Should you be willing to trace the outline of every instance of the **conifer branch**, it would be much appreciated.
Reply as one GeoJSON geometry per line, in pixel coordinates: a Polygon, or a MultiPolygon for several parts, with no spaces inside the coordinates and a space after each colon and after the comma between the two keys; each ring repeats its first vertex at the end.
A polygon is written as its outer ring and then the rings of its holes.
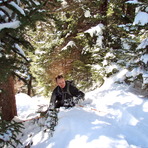
{"type": "Polygon", "coordinates": [[[4,9],[0,8],[0,9],[9,19],[9,21],[12,21],[11,17],[9,16],[8,11],[7,13],[4,9]]]}
{"type": "Polygon", "coordinates": [[[8,0],[6,1],[2,0],[2,3],[0,3],[0,6],[5,6],[10,2],[15,0],[8,0]]]}
{"type": "Polygon", "coordinates": [[[28,84],[26,79],[23,78],[15,72],[13,70],[13,74],[16,76],[26,84],[28,84]]]}

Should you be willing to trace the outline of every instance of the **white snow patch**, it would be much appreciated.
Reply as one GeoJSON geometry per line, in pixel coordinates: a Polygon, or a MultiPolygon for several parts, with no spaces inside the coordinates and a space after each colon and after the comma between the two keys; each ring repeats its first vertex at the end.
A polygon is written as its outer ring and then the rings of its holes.
{"type": "Polygon", "coordinates": [[[148,47],[148,38],[144,39],[141,43],[142,44],[138,44],[140,45],[137,47],[137,51],[139,49],[146,48],[147,45],[148,47]]]}
{"type": "Polygon", "coordinates": [[[142,75],[143,79],[143,84],[145,84],[143,85],[148,84],[148,73],[145,73],[142,75]]]}
{"type": "Polygon", "coordinates": [[[74,41],[69,41],[67,45],[63,48],[60,50],[67,50],[68,45],[69,46],[72,47],[73,46],[77,47],[74,41]]]}
{"type": "Polygon", "coordinates": [[[61,3],[63,7],[66,7],[67,6],[67,2],[64,0],[60,0],[63,2],[61,3]]]}
{"type": "Polygon", "coordinates": [[[92,38],[94,35],[99,36],[97,38],[96,45],[100,46],[101,48],[102,46],[103,41],[102,43],[102,41],[104,37],[102,36],[103,32],[104,26],[103,24],[99,24],[94,27],[92,27],[86,31],[85,32],[85,33],[89,33],[92,38]]]}
{"type": "Polygon", "coordinates": [[[90,11],[88,10],[86,10],[84,14],[85,17],[88,18],[86,17],[91,17],[90,11]]]}
{"type": "Polygon", "coordinates": [[[145,54],[141,56],[140,60],[143,61],[147,66],[148,62],[148,54],[145,54]]]}
{"type": "Polygon", "coordinates": [[[138,13],[135,17],[133,24],[133,25],[137,25],[136,24],[144,26],[145,25],[148,23],[148,13],[144,12],[140,12],[142,11],[138,12],[138,13]]]}
{"type": "Polygon", "coordinates": [[[102,30],[104,29],[104,25],[102,24],[98,24],[97,26],[93,27],[92,27],[86,31],[85,32],[85,33],[89,33],[92,38],[93,36],[94,35],[102,35],[103,31],[102,30]]]}
{"type": "Polygon", "coordinates": [[[26,94],[22,93],[20,93],[16,95],[16,100],[17,100],[16,102],[18,115],[21,121],[22,120],[29,119],[38,115],[36,112],[41,105],[46,104],[46,105],[49,104],[49,100],[46,100],[42,97],[31,97],[26,94]]]}
{"type": "Polygon", "coordinates": [[[115,64],[110,65],[105,67],[107,73],[109,73],[113,71],[113,69],[117,69],[119,67],[115,64]]]}
{"type": "Polygon", "coordinates": [[[141,3],[137,1],[139,0],[130,0],[125,3],[127,3],[136,4],[141,3]]]}

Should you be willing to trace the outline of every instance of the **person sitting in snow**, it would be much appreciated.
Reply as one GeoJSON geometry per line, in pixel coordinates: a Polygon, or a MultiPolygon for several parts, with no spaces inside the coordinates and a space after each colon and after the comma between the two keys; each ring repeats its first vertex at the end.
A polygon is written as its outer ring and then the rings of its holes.
{"type": "Polygon", "coordinates": [[[64,77],[62,76],[64,75],[58,75],[55,79],[57,86],[53,91],[52,94],[50,102],[49,109],[51,108],[53,109],[55,108],[66,107],[66,108],[75,106],[75,104],[77,104],[80,99],[81,99],[85,100],[84,99],[85,94],[74,86],[72,83],[72,81],[65,81],[64,77]]]}

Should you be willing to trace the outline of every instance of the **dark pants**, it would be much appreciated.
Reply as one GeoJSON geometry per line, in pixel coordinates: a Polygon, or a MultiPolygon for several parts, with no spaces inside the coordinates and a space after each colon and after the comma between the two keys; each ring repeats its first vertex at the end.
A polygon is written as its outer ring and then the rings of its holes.
{"type": "Polygon", "coordinates": [[[55,108],[59,108],[63,106],[63,103],[60,101],[56,101],[55,104],[55,108]]]}
{"type": "Polygon", "coordinates": [[[55,104],[55,108],[66,107],[67,108],[75,106],[76,105],[72,102],[71,104],[65,105],[64,104],[62,101],[56,101],[55,104]]]}

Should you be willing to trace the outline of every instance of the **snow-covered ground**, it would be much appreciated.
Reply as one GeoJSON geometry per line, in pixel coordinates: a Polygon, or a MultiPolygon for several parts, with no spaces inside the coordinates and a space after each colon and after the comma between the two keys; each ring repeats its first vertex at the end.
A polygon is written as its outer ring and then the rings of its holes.
{"type": "MultiPolygon", "coordinates": [[[[58,124],[55,128],[55,133],[54,131],[53,137],[50,137],[48,131],[44,133],[44,127],[40,126],[36,122],[28,121],[24,123],[26,127],[23,132],[24,134],[21,138],[21,140],[25,146],[31,141],[33,142],[31,148],[148,148],[148,98],[134,94],[131,90],[130,86],[123,84],[113,84],[115,77],[107,80],[102,87],[90,92],[86,93],[85,101],[82,103],[83,107],[78,106],[68,109],[61,108],[58,114],[58,124]]],[[[23,120],[35,117],[37,115],[36,111],[38,110],[39,106],[48,105],[49,101],[44,99],[40,97],[30,97],[24,94],[17,94],[16,97],[18,112],[18,118],[23,120]]],[[[44,122],[46,121],[40,118],[40,122],[44,122]]],[[[47,106],[43,109],[45,110],[47,106]]]]}

